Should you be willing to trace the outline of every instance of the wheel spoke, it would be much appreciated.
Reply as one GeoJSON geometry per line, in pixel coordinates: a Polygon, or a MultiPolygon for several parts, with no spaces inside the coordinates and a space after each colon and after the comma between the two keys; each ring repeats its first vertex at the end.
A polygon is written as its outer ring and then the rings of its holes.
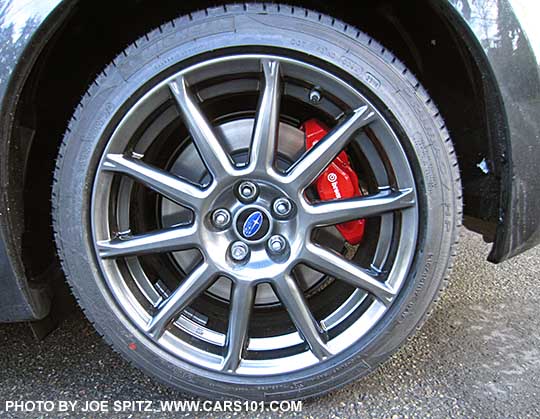
{"type": "Polygon", "coordinates": [[[366,270],[354,264],[340,255],[316,245],[312,243],[308,243],[305,248],[304,254],[302,257],[306,263],[313,268],[348,283],[354,287],[362,289],[371,293],[378,299],[386,305],[390,304],[396,293],[383,282],[379,281],[366,270]]]}
{"type": "Polygon", "coordinates": [[[197,247],[197,239],[196,235],[197,229],[194,225],[186,227],[176,227],[134,236],[122,236],[111,240],[101,241],[97,243],[99,253],[102,258],[110,258],[123,257],[148,254],[169,252],[188,249],[197,247]]]}
{"type": "Polygon", "coordinates": [[[408,188],[397,191],[393,191],[388,189],[371,196],[354,198],[318,203],[314,205],[308,205],[306,209],[309,219],[309,223],[313,226],[322,226],[333,225],[349,221],[381,215],[388,212],[396,211],[408,208],[415,204],[415,195],[412,188],[408,188]]]}
{"type": "Polygon", "coordinates": [[[298,331],[304,338],[314,355],[321,360],[330,356],[331,354],[321,336],[323,332],[318,321],[313,316],[309,308],[302,292],[291,275],[285,275],[278,279],[274,280],[272,284],[280,300],[287,310],[298,331]]]}
{"type": "Polygon", "coordinates": [[[226,350],[226,354],[222,369],[225,371],[235,372],[238,367],[242,358],[244,349],[247,345],[249,320],[254,299],[255,289],[254,285],[248,282],[238,282],[234,284],[231,295],[229,322],[225,346],[226,350]]]}
{"type": "Polygon", "coordinates": [[[298,161],[290,169],[286,177],[286,183],[293,185],[297,185],[301,190],[313,183],[320,174],[335,158],[347,144],[351,138],[358,130],[372,122],[374,119],[374,114],[367,105],[357,109],[342,122],[333,129],[298,161]]]}
{"type": "Polygon", "coordinates": [[[210,123],[202,112],[187,85],[186,80],[182,77],[180,77],[169,83],[169,87],[174,97],[183,116],[184,120],[196,146],[205,164],[215,179],[227,174],[232,175],[235,169],[228,154],[223,148],[210,123]]]}
{"type": "Polygon", "coordinates": [[[159,305],[157,312],[146,327],[146,332],[151,335],[154,339],[159,339],[164,332],[167,325],[171,322],[200,294],[211,285],[217,274],[208,263],[204,262],[192,272],[170,296],[159,305]]]}
{"type": "Polygon", "coordinates": [[[170,173],[155,167],[132,157],[128,157],[118,154],[108,154],[103,165],[103,170],[124,174],[131,177],[141,183],[176,203],[194,209],[199,208],[202,200],[206,197],[207,192],[184,180],[170,173]]]}
{"type": "Polygon", "coordinates": [[[263,173],[272,168],[277,148],[279,123],[280,85],[280,71],[279,62],[275,61],[263,60],[261,63],[263,68],[265,83],[264,91],[261,96],[257,112],[250,152],[250,165],[253,170],[257,170],[263,173]]]}

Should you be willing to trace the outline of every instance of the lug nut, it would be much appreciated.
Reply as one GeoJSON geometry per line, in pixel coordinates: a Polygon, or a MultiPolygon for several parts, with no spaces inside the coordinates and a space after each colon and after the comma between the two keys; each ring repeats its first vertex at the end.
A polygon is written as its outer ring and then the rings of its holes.
{"type": "Polygon", "coordinates": [[[232,259],[237,262],[241,262],[245,260],[246,260],[249,255],[249,249],[247,245],[243,242],[239,241],[232,243],[230,250],[230,254],[232,259]]]}
{"type": "Polygon", "coordinates": [[[286,217],[290,215],[293,209],[293,205],[292,205],[291,201],[285,198],[279,198],[274,201],[273,206],[273,210],[274,212],[277,217],[286,217]]]}
{"type": "Polygon", "coordinates": [[[313,104],[317,104],[320,103],[322,96],[319,90],[315,88],[314,88],[310,91],[309,95],[309,99],[313,104]]]}
{"type": "Polygon", "coordinates": [[[285,238],[280,235],[275,235],[271,237],[270,237],[267,243],[269,252],[274,255],[279,255],[285,252],[287,245],[285,238]]]}
{"type": "Polygon", "coordinates": [[[254,201],[258,194],[258,189],[257,185],[252,182],[248,181],[243,181],[238,187],[238,194],[241,200],[245,202],[250,202],[254,201]]]}
{"type": "Polygon", "coordinates": [[[214,211],[212,215],[212,223],[214,227],[219,229],[223,229],[227,228],[230,224],[231,220],[231,216],[229,212],[225,209],[221,208],[214,211]]]}

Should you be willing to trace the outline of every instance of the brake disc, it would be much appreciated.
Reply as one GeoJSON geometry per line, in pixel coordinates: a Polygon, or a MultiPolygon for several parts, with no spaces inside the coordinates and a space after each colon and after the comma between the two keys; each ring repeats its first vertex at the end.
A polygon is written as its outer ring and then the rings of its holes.
{"type": "MultiPolygon", "coordinates": [[[[250,142],[253,128],[254,120],[249,118],[226,122],[216,127],[225,147],[238,165],[247,162],[247,152],[250,142]]],[[[298,159],[305,151],[305,134],[302,130],[281,122],[279,130],[278,157],[276,164],[280,168],[285,168],[298,159]]],[[[190,143],[179,155],[173,163],[170,171],[178,176],[190,179],[197,179],[204,183],[204,179],[208,176],[206,169],[194,145],[190,143]]],[[[187,209],[163,198],[161,202],[161,222],[165,228],[189,220],[192,213],[187,209]]],[[[300,266],[294,271],[302,289],[308,296],[313,293],[324,283],[325,275],[304,266],[300,266]]],[[[195,250],[187,250],[173,253],[173,258],[182,270],[189,271],[200,261],[200,253],[195,250]]],[[[222,276],[207,290],[207,294],[224,301],[229,302],[231,282],[222,276]]],[[[255,305],[267,305],[280,303],[269,284],[262,284],[258,286],[255,301],[255,305]]],[[[318,233],[325,235],[324,240],[328,243],[334,243],[337,249],[342,248],[344,240],[335,229],[327,229],[318,233]]]]}

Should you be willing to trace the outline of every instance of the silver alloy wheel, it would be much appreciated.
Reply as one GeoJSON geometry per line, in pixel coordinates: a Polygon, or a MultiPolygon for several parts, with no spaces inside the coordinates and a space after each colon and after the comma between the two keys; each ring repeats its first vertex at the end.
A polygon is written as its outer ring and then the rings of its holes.
{"type": "Polygon", "coordinates": [[[380,112],[355,88],[323,69],[295,59],[270,55],[236,55],[207,61],[185,69],[158,83],[131,107],[121,120],[106,146],[93,185],[91,220],[96,252],[107,285],[115,300],[134,324],[147,335],[150,345],[199,366],[229,374],[260,376],[290,372],[322,362],[358,341],[379,321],[399,294],[414,256],[418,227],[418,209],[414,177],[406,155],[394,130],[380,112]],[[235,160],[216,127],[217,123],[203,112],[203,104],[224,93],[218,88],[205,90],[204,82],[224,76],[228,94],[242,88],[241,76],[248,71],[261,74],[261,82],[249,86],[260,93],[244,162],[235,160]],[[153,142],[139,133],[143,122],[159,110],[181,118],[208,173],[196,179],[186,179],[146,161],[146,155],[153,142]],[[279,168],[278,159],[283,121],[279,106],[285,96],[301,98],[333,115],[335,125],[325,138],[286,167],[279,168]],[[376,191],[364,197],[326,202],[317,201],[309,192],[310,186],[339,153],[353,142],[368,162],[376,184],[376,191]],[[327,248],[313,238],[318,230],[360,218],[377,219],[378,238],[369,266],[361,266],[350,257],[327,248]],[[313,315],[306,297],[295,276],[300,264],[350,285],[355,290],[321,319],[313,315]],[[182,208],[185,219],[154,231],[133,231],[131,224],[135,185],[142,185],[182,208]],[[249,337],[250,320],[258,288],[269,284],[297,330],[275,335],[249,337]],[[190,305],[222,277],[231,282],[227,331],[220,331],[206,327],[190,311],[190,305]],[[145,255],[174,253],[193,249],[200,256],[184,275],[176,289],[166,289],[146,272],[141,260],[145,255]],[[294,212],[285,219],[272,216],[272,204],[278,199],[286,199],[293,203],[294,212]],[[238,185],[247,180],[258,188],[256,197],[248,203],[238,197],[238,185]],[[211,217],[217,209],[226,209],[232,220],[227,228],[216,228],[211,217]],[[240,260],[231,257],[231,245],[239,241],[249,248],[248,256],[240,260]],[[275,236],[283,238],[285,251],[274,252],[269,246],[269,239],[275,236]],[[322,98],[314,104],[310,92],[317,85],[322,98]],[[364,134],[367,128],[376,133],[376,138],[364,134]],[[235,73],[240,75],[236,82],[229,81],[235,73]]]}

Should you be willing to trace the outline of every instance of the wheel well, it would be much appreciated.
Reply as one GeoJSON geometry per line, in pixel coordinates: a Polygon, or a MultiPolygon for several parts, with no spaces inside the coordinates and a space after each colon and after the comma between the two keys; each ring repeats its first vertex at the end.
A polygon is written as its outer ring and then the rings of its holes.
{"type": "MultiPolygon", "coordinates": [[[[39,277],[42,273],[59,266],[55,255],[52,230],[50,199],[53,171],[58,148],[71,114],[90,83],[103,68],[130,43],[150,30],[179,15],[226,1],[205,1],[169,2],[165,0],[138,0],[133,2],[79,2],[42,52],[25,85],[16,112],[16,123],[21,130],[33,133],[33,139],[26,151],[27,157],[24,173],[24,232],[21,258],[29,277],[39,277]]],[[[331,3],[318,0],[302,0],[289,3],[314,9],[340,19],[362,30],[391,50],[409,67],[435,100],[445,120],[454,142],[463,179],[465,211],[470,227],[480,230],[490,239],[497,223],[500,195],[500,178],[496,156],[501,155],[502,143],[494,134],[488,112],[490,101],[486,94],[496,94],[496,89],[489,85],[482,64],[463,40],[464,35],[454,25],[451,6],[441,6],[441,1],[425,0],[415,2],[415,7],[399,0],[367,0],[350,9],[350,2],[339,0],[331,3]]]]}

